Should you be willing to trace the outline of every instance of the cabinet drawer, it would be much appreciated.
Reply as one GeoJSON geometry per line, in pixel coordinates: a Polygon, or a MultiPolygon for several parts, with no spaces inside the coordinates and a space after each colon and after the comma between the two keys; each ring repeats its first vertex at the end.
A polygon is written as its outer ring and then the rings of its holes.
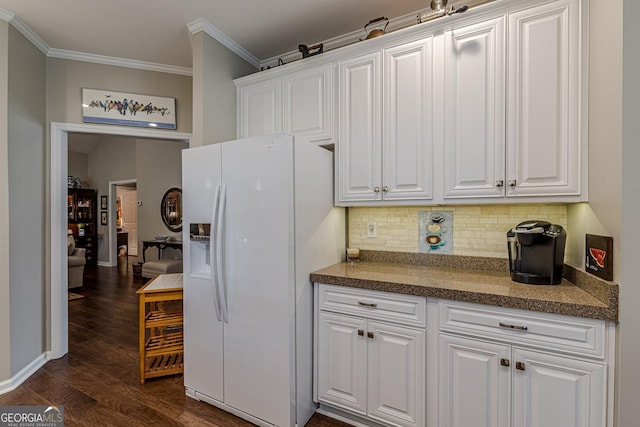
{"type": "Polygon", "coordinates": [[[510,343],[519,343],[537,347],[547,350],[553,349],[582,356],[588,355],[598,358],[604,358],[605,352],[605,322],[601,320],[579,318],[561,315],[549,314],[513,309],[447,301],[439,301],[439,327],[441,331],[454,332],[476,336],[481,336],[504,340],[510,343]]]}
{"type": "Polygon", "coordinates": [[[414,296],[336,286],[331,285],[319,284],[319,301],[318,305],[320,310],[349,314],[409,325],[425,327],[426,323],[426,298],[414,296]]]}

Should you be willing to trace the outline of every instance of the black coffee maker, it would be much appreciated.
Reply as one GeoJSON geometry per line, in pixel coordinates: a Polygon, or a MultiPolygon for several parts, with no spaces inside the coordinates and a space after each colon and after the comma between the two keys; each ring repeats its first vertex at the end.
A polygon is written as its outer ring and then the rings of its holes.
{"type": "Polygon", "coordinates": [[[544,285],[559,284],[562,279],[562,273],[564,261],[564,254],[566,239],[566,232],[562,226],[543,221],[532,220],[523,222],[507,232],[507,238],[511,279],[514,281],[529,284],[539,284],[544,285]]]}

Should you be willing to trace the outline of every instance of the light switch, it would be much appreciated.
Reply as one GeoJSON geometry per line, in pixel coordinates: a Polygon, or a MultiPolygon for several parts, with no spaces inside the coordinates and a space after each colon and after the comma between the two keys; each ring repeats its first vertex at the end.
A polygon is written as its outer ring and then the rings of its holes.
{"type": "Polygon", "coordinates": [[[377,227],[375,222],[368,222],[367,228],[367,232],[368,238],[377,238],[377,227]]]}

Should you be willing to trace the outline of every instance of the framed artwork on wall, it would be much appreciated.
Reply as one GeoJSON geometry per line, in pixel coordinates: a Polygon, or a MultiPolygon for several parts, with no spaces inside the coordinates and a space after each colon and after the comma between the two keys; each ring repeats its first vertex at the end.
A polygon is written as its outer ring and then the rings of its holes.
{"type": "Polygon", "coordinates": [[[102,196],[101,197],[101,209],[103,210],[107,210],[108,208],[108,196],[104,195],[102,196]]]}
{"type": "Polygon", "coordinates": [[[101,225],[108,225],[108,212],[106,211],[102,211],[101,214],[101,225]]]}
{"type": "Polygon", "coordinates": [[[82,88],[82,122],[133,126],[176,130],[176,123],[175,98],[119,92],[105,90],[82,88]]]}

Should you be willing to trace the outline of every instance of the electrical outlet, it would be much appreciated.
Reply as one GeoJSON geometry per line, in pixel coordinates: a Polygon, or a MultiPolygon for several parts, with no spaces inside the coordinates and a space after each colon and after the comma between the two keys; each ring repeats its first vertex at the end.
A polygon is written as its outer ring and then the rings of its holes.
{"type": "Polygon", "coordinates": [[[377,227],[375,222],[368,222],[367,228],[367,232],[368,238],[377,238],[377,227]]]}

